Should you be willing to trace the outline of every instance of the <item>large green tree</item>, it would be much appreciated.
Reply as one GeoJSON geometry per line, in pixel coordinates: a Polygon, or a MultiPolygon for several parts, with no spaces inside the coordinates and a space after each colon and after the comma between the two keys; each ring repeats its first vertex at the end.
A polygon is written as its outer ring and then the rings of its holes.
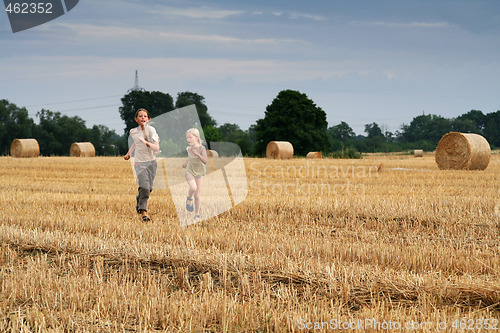
{"type": "Polygon", "coordinates": [[[123,133],[127,134],[131,128],[136,127],[135,116],[136,111],[141,108],[145,108],[149,112],[151,119],[174,109],[174,105],[173,98],[168,94],[162,92],[156,91],[131,90],[121,99],[122,105],[119,109],[120,117],[124,121],[126,126],[123,133]]]}
{"type": "Polygon", "coordinates": [[[203,129],[210,126],[215,127],[217,124],[215,120],[208,114],[208,108],[205,103],[205,98],[199,94],[186,91],[187,92],[182,92],[178,93],[177,98],[175,105],[176,108],[181,108],[190,105],[195,104],[201,124],[203,129]]]}
{"type": "Polygon", "coordinates": [[[256,146],[256,152],[259,156],[264,154],[268,143],[271,141],[287,141],[292,144],[296,155],[305,155],[311,151],[328,151],[331,146],[331,139],[327,132],[327,126],[326,113],[304,94],[293,90],[283,90],[277,96],[270,105],[267,106],[264,118],[258,120],[255,128],[257,141],[256,146]]]}

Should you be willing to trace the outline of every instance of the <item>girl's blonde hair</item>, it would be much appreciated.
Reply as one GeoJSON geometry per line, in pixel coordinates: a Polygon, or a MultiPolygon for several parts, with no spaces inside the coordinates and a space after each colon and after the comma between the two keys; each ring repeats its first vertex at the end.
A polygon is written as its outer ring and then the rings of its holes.
{"type": "Polygon", "coordinates": [[[202,140],[201,139],[199,130],[196,128],[191,128],[186,131],[186,136],[189,133],[197,138],[198,138],[198,142],[201,144],[202,144],[202,140]]]}

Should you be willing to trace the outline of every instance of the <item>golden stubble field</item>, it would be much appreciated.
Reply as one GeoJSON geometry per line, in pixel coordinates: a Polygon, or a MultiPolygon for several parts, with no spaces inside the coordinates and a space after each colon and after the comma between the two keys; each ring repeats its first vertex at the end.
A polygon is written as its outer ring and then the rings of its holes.
{"type": "Polygon", "coordinates": [[[418,158],[406,155],[370,156],[360,160],[315,160],[297,159],[282,161],[245,158],[249,192],[244,202],[225,213],[188,227],[180,227],[169,190],[154,190],[150,202],[151,223],[142,223],[135,212],[135,185],[130,164],[119,157],[74,158],[66,157],[41,157],[33,159],[0,158],[0,245],[0,331],[39,332],[147,332],[157,330],[171,332],[288,332],[344,330],[354,332],[396,331],[435,332],[499,331],[500,325],[500,154],[494,153],[486,171],[439,171],[431,154],[418,158]]]}

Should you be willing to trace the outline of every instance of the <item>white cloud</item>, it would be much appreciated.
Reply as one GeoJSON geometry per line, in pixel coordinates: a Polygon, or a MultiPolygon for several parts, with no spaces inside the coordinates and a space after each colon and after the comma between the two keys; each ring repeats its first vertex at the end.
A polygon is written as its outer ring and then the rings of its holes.
{"type": "Polygon", "coordinates": [[[318,15],[307,14],[293,13],[289,16],[293,19],[299,19],[301,18],[310,19],[314,21],[326,21],[327,19],[326,17],[318,15]]]}
{"type": "Polygon", "coordinates": [[[244,13],[244,11],[232,10],[225,10],[215,9],[207,7],[201,7],[179,8],[163,6],[149,11],[149,12],[156,15],[167,16],[173,16],[198,19],[204,18],[213,19],[223,19],[232,16],[240,15],[244,13]]]}
{"type": "Polygon", "coordinates": [[[253,39],[243,39],[235,37],[218,35],[205,35],[187,34],[171,33],[161,32],[158,36],[162,38],[168,39],[172,39],[185,41],[192,40],[190,41],[204,42],[227,43],[254,44],[271,44],[294,43],[307,43],[298,40],[288,39],[261,38],[253,39]]]}
{"type": "Polygon", "coordinates": [[[366,26],[386,27],[389,28],[446,28],[452,26],[446,22],[397,22],[375,21],[366,21],[368,22],[360,21],[351,21],[351,24],[355,25],[366,26]]]}
{"type": "Polygon", "coordinates": [[[318,79],[327,79],[331,77],[339,77],[356,72],[351,69],[345,69],[346,64],[321,61],[290,61],[268,60],[235,60],[220,58],[208,58],[204,59],[188,58],[119,58],[68,56],[52,56],[42,57],[24,57],[16,60],[21,63],[32,64],[3,74],[7,77],[20,77],[29,79],[30,75],[53,77],[59,80],[77,80],[87,78],[99,79],[112,77],[121,73],[126,69],[141,68],[141,72],[147,72],[148,76],[167,80],[201,80],[207,82],[213,82],[230,78],[242,82],[287,82],[291,80],[300,81],[318,79]],[[44,68],[43,72],[35,69],[44,68]]]}
{"type": "Polygon", "coordinates": [[[123,27],[119,26],[102,26],[79,24],[71,24],[63,23],[58,25],[71,31],[78,36],[84,38],[91,38],[92,42],[115,40],[114,43],[118,42],[118,39],[124,39],[128,41],[135,39],[145,42],[157,43],[161,42],[178,41],[184,42],[187,41],[231,44],[260,44],[264,45],[277,44],[288,44],[292,43],[305,44],[309,44],[304,41],[293,39],[257,38],[253,39],[249,39],[213,34],[208,35],[172,32],[165,32],[160,29],[156,29],[152,27],[148,29],[123,27]]]}

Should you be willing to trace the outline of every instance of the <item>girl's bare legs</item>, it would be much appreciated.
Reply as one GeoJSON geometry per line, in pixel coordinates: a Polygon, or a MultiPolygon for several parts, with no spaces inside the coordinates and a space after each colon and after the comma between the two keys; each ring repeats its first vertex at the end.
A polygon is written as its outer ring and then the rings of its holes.
{"type": "Polygon", "coordinates": [[[193,194],[196,192],[197,188],[197,184],[194,177],[190,174],[186,174],[185,176],[188,184],[189,186],[188,196],[189,198],[193,198],[193,194]]]}
{"type": "Polygon", "coordinates": [[[195,192],[194,190],[195,206],[195,215],[200,215],[201,199],[201,189],[203,181],[203,177],[199,177],[194,179],[196,187],[195,192]]]}

